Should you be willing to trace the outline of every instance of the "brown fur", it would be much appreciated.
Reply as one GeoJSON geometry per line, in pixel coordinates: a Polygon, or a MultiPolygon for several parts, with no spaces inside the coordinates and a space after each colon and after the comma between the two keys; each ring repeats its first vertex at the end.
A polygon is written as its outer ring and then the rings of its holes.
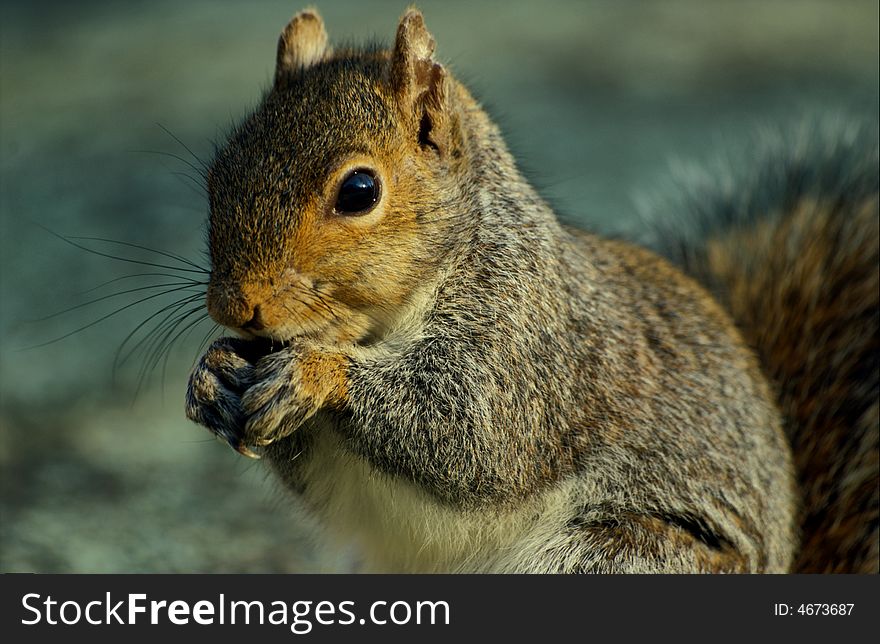
{"type": "Polygon", "coordinates": [[[878,199],[843,205],[809,200],[798,203],[778,221],[709,242],[706,268],[722,284],[726,302],[761,357],[762,363],[779,391],[781,407],[788,421],[803,498],[800,524],[804,542],[793,570],[801,572],[878,572],[878,479],[880,452],[878,441],[878,399],[866,380],[872,355],[875,364],[880,342],[877,329],[878,281],[878,199]]]}
{"type": "MultiPolygon", "coordinates": [[[[496,127],[465,88],[433,56],[434,42],[417,10],[404,13],[391,51],[330,50],[315,11],[296,16],[281,37],[275,84],[256,111],[235,130],[215,160],[209,178],[212,275],[207,305],[214,319],[257,341],[219,340],[195,369],[187,394],[187,415],[243,451],[260,446],[273,468],[334,533],[360,540],[366,562],[380,569],[539,572],[787,572],[796,553],[794,469],[774,391],[727,311],[692,278],[648,250],[563,227],[519,172],[496,127]],[[338,186],[351,171],[366,167],[381,183],[381,196],[372,208],[355,216],[336,212],[338,186]]],[[[754,345],[750,314],[768,324],[775,312],[756,309],[756,294],[765,294],[758,273],[742,280],[734,273],[744,258],[730,256],[731,247],[773,251],[819,220],[795,217],[787,230],[769,228],[770,245],[759,233],[742,232],[739,246],[720,239],[705,254],[713,272],[728,278],[730,309],[754,345]]],[[[757,349],[768,366],[791,361],[780,330],[780,342],[761,342],[757,349]]],[[[809,267],[832,258],[797,256],[792,282],[813,284],[809,267]]],[[[813,319],[785,294],[778,322],[813,319]]],[[[832,466],[832,456],[801,461],[802,470],[832,466]]],[[[862,259],[841,260],[841,274],[862,269],[862,259]]],[[[828,395],[843,395],[854,376],[828,395]]],[[[863,418],[876,421],[876,401],[863,418]]],[[[823,527],[830,535],[847,520],[823,527]]]]}
{"type": "Polygon", "coordinates": [[[296,15],[285,28],[279,38],[276,62],[276,82],[283,81],[285,75],[291,74],[320,62],[324,58],[330,55],[332,51],[329,47],[327,34],[320,16],[314,10],[305,10],[296,15]]]}

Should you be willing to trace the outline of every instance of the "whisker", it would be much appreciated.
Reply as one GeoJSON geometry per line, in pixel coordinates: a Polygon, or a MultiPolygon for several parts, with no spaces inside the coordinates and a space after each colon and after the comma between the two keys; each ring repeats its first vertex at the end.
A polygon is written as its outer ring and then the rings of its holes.
{"type": "Polygon", "coordinates": [[[86,290],[77,293],[74,295],[84,295],[93,292],[111,284],[128,279],[144,277],[155,277],[159,276],[172,278],[176,279],[187,280],[194,285],[205,285],[208,283],[193,279],[187,276],[183,276],[169,273],[153,272],[141,273],[132,274],[112,279],[86,290]]]}
{"type": "Polygon", "coordinates": [[[202,340],[198,346],[197,351],[195,357],[193,361],[193,366],[207,345],[209,341],[211,337],[215,332],[219,330],[221,325],[218,323],[214,323],[213,325],[205,335],[202,340]]]}
{"type": "Polygon", "coordinates": [[[157,126],[163,130],[167,134],[179,144],[192,156],[194,160],[198,163],[204,168],[205,164],[203,160],[199,156],[195,154],[189,146],[183,142],[180,138],[170,131],[167,127],[160,123],[157,123],[157,126]]]}
{"type": "MultiPolygon", "coordinates": [[[[172,338],[170,342],[167,341],[174,333],[176,329],[190,317],[203,311],[203,307],[199,306],[177,317],[157,339],[149,350],[150,357],[145,360],[139,373],[138,382],[135,393],[136,398],[147,378],[156,368],[166,352],[170,352],[173,345],[179,336],[179,333],[172,338]]],[[[194,324],[203,320],[206,314],[205,314],[190,324],[194,324]]]]}
{"type": "Polygon", "coordinates": [[[207,179],[207,172],[205,168],[197,166],[188,160],[176,154],[165,151],[140,149],[134,151],[137,152],[147,154],[153,154],[168,157],[176,160],[184,164],[193,170],[206,181],[207,179]]]}
{"type": "MultiPolygon", "coordinates": [[[[191,327],[187,327],[185,330],[185,334],[180,338],[180,342],[182,343],[186,342],[187,338],[190,334],[197,324],[196,324],[191,327]]],[[[210,320],[210,316],[206,313],[199,318],[197,322],[200,323],[206,320],[210,320]]]]}
{"type": "MultiPolygon", "coordinates": [[[[151,356],[148,360],[152,359],[164,344],[166,338],[181,324],[187,319],[198,313],[204,313],[204,307],[200,304],[194,306],[190,306],[184,310],[178,310],[172,313],[174,314],[161,322],[151,333],[151,338],[144,351],[145,355],[151,356]]],[[[188,303],[183,306],[186,306],[193,303],[188,303]]]]}
{"type": "Polygon", "coordinates": [[[311,304],[308,300],[297,297],[295,293],[291,290],[291,298],[305,306],[315,314],[320,315],[319,311],[311,304]]]}
{"type": "Polygon", "coordinates": [[[318,289],[314,287],[306,289],[307,294],[308,293],[318,300],[319,303],[322,304],[334,320],[339,320],[338,316],[336,312],[332,307],[325,299],[318,289]]]}
{"type": "MultiPolygon", "coordinates": [[[[305,326],[308,321],[302,314],[302,313],[291,308],[288,303],[284,302],[283,306],[286,312],[293,316],[294,316],[294,320],[298,326],[305,326]]],[[[274,340],[270,338],[270,352],[275,350],[273,344],[274,340]]]]}
{"type": "Polygon", "coordinates": [[[118,348],[115,355],[113,365],[113,371],[114,375],[124,364],[152,335],[155,331],[159,327],[182,308],[200,299],[201,294],[194,296],[190,296],[183,298],[160,309],[141,322],[127,335],[118,348]],[[152,320],[169,310],[171,309],[167,316],[160,321],[157,326],[134,345],[125,356],[120,357],[124,349],[137,333],[142,328],[152,320]]]}
{"type": "Polygon", "coordinates": [[[47,232],[68,244],[85,251],[96,255],[120,261],[175,271],[179,271],[195,273],[206,275],[211,272],[200,268],[196,269],[153,263],[109,254],[98,251],[77,243],[45,227],[40,224],[36,224],[47,232]]]}
{"type": "Polygon", "coordinates": [[[161,378],[161,382],[163,393],[165,384],[168,362],[172,352],[172,348],[175,343],[179,341],[183,345],[187,338],[198,325],[210,318],[207,314],[204,314],[188,324],[173,337],[167,345],[165,352],[165,356],[162,362],[161,378]]]}
{"type": "Polygon", "coordinates": [[[196,179],[187,173],[178,171],[172,171],[171,174],[180,181],[187,188],[191,190],[198,195],[199,198],[203,198],[208,195],[203,182],[196,179]]]}
{"type": "Polygon", "coordinates": [[[150,374],[154,371],[156,364],[158,360],[157,356],[161,356],[159,350],[162,346],[164,334],[173,328],[181,324],[183,320],[197,312],[196,310],[189,310],[178,315],[175,319],[170,321],[164,325],[162,333],[154,334],[149,346],[143,350],[144,356],[138,371],[137,385],[135,392],[135,398],[136,398],[150,374]]]}
{"type": "Polygon", "coordinates": [[[107,238],[82,236],[70,236],[66,238],[72,240],[101,242],[115,244],[130,247],[164,256],[176,260],[202,272],[208,273],[204,268],[193,262],[177,254],[158,250],[141,245],[119,240],[115,240],[107,238]]]}
{"type": "Polygon", "coordinates": [[[195,302],[185,302],[177,307],[150,331],[137,345],[143,345],[142,351],[144,358],[144,364],[142,364],[142,368],[151,361],[156,352],[163,342],[163,337],[188,317],[202,310],[202,306],[200,305],[181,310],[195,302]]]}
{"type": "Polygon", "coordinates": [[[133,288],[113,293],[84,302],[40,318],[29,320],[28,323],[36,323],[45,321],[87,306],[89,306],[110,299],[124,295],[151,289],[177,286],[181,288],[171,288],[155,295],[160,295],[180,291],[189,288],[196,288],[200,285],[187,282],[170,282],[161,284],[151,285],[133,288]]]}
{"type": "MultiPolygon", "coordinates": [[[[48,341],[41,343],[20,348],[19,351],[30,350],[50,345],[58,342],[74,335],[100,323],[120,313],[137,305],[160,296],[166,295],[170,292],[165,292],[153,294],[121,307],[79,328],[48,341]]],[[[174,290],[181,290],[189,287],[183,287],[174,290]]]]}

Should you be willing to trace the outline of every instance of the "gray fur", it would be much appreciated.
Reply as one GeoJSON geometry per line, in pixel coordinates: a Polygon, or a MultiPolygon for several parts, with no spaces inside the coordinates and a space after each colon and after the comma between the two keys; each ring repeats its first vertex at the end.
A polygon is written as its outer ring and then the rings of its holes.
{"type": "MultiPolygon", "coordinates": [[[[462,87],[450,79],[452,91],[441,96],[449,130],[431,129],[430,137],[449,137],[424,149],[431,173],[425,184],[444,188],[418,198],[417,238],[386,242],[418,246],[418,284],[378,329],[354,344],[337,346],[309,337],[264,357],[250,356],[252,386],[237,392],[207,359],[199,363],[190,383],[188,415],[234,443],[264,444],[268,462],[338,538],[360,541],[368,569],[422,571],[587,572],[786,572],[795,553],[795,500],[790,451],[767,383],[729,318],[698,285],[658,257],[640,249],[565,228],[519,172],[496,127],[462,87]],[[302,354],[345,356],[347,391],[343,406],[316,405],[302,399],[302,354]]],[[[296,114],[298,102],[296,78],[289,78],[282,94],[273,94],[235,135],[234,154],[220,152],[221,172],[213,175],[212,256],[229,275],[252,266],[255,259],[233,254],[267,236],[230,246],[236,220],[222,208],[224,195],[237,205],[248,202],[250,167],[237,169],[232,161],[250,163],[284,133],[279,114],[296,114]]],[[[306,150],[284,169],[288,200],[307,194],[326,161],[306,150]]],[[[345,62],[322,62],[302,74],[337,74],[321,86],[332,89],[338,79],[381,69],[373,58],[360,67],[355,53],[345,62]]],[[[275,215],[268,209],[258,235],[268,235],[275,215]]],[[[294,251],[282,245],[259,253],[281,257],[294,251]]],[[[320,129],[321,113],[311,113],[305,124],[320,129]]],[[[295,202],[276,217],[290,223],[295,202]]],[[[241,352],[240,348],[219,344],[208,351],[241,352]]],[[[260,159],[263,181],[274,172],[260,159]]],[[[384,77],[369,77],[371,88],[382,86],[384,77]]],[[[261,186],[266,204],[274,186],[261,186]]]]}

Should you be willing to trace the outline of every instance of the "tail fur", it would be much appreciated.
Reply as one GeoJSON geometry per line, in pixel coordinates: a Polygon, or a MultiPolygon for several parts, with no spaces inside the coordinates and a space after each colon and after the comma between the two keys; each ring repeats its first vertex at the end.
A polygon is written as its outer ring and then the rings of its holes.
{"type": "Polygon", "coordinates": [[[709,288],[726,305],[746,339],[756,351],[768,376],[775,385],[786,421],[802,493],[801,548],[792,572],[880,573],[880,536],[878,532],[880,470],[878,337],[880,278],[878,207],[878,123],[853,125],[827,123],[803,127],[795,133],[767,136],[733,167],[724,168],[713,177],[687,181],[684,200],[668,203],[651,214],[657,236],[651,245],[709,288]]]}

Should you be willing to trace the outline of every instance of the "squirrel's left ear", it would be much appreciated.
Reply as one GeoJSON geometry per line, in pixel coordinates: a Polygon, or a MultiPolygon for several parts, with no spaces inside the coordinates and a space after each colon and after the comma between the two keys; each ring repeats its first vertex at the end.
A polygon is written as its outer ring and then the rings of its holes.
{"type": "Polygon", "coordinates": [[[418,129],[419,142],[424,146],[432,147],[442,154],[446,151],[448,144],[450,117],[447,103],[449,78],[446,70],[433,59],[435,41],[427,30],[421,13],[416,8],[410,8],[403,15],[398,26],[395,44],[391,59],[390,73],[392,86],[401,108],[418,129]]]}
{"type": "Polygon", "coordinates": [[[311,66],[328,57],[332,52],[328,44],[328,38],[323,21],[315,9],[310,8],[302,11],[294,16],[282,32],[278,44],[275,77],[276,84],[291,74],[311,66]]]}

